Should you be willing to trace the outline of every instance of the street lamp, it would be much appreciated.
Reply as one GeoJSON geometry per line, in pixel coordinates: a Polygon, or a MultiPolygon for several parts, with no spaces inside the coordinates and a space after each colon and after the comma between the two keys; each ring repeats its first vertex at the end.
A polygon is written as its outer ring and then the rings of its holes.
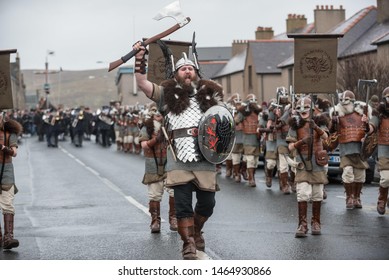
{"type": "Polygon", "coordinates": [[[49,99],[48,101],[48,96],[50,93],[50,85],[48,79],[48,74],[57,73],[60,71],[49,71],[49,67],[48,58],[49,55],[54,55],[55,53],[55,52],[51,50],[47,50],[46,52],[45,69],[42,73],[42,71],[35,71],[34,74],[44,74],[45,76],[45,82],[43,86],[44,91],[46,94],[46,107],[49,108],[50,106],[49,99]]]}

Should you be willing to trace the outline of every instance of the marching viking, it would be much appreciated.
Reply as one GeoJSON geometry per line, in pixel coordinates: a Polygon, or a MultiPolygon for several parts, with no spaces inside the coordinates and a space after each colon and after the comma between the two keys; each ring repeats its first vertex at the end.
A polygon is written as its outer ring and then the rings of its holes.
{"type": "Polygon", "coordinates": [[[368,162],[361,157],[362,141],[367,134],[372,134],[375,130],[375,126],[372,121],[372,108],[364,102],[356,101],[354,93],[350,89],[339,94],[339,102],[335,107],[330,109],[330,116],[333,120],[332,122],[337,130],[340,154],[340,168],[342,168],[342,179],[346,194],[346,209],[362,208],[361,198],[360,197],[362,188],[365,181],[366,171],[369,167],[368,162]]]}
{"type": "Polygon", "coordinates": [[[175,213],[174,198],[174,190],[170,188],[165,187],[166,174],[165,170],[167,149],[166,142],[161,131],[163,123],[163,115],[157,110],[157,106],[153,103],[150,107],[143,126],[140,132],[139,141],[144,152],[145,162],[145,172],[142,183],[148,186],[149,207],[149,211],[151,215],[151,223],[150,225],[151,233],[159,233],[161,228],[160,203],[165,189],[169,193],[169,218],[170,230],[177,231],[177,222],[175,213]]]}
{"type": "Polygon", "coordinates": [[[270,189],[272,185],[273,171],[277,164],[277,149],[276,136],[276,132],[273,121],[275,120],[274,110],[277,106],[276,98],[269,101],[269,106],[267,112],[262,112],[262,116],[263,126],[260,130],[265,140],[266,149],[265,158],[266,159],[264,169],[266,185],[270,189]]]}
{"type": "Polygon", "coordinates": [[[382,93],[382,101],[378,107],[378,112],[379,116],[377,124],[377,133],[378,155],[378,166],[380,175],[379,190],[379,194],[377,204],[377,211],[380,215],[384,215],[386,211],[386,205],[388,200],[389,178],[389,87],[386,87],[382,93]]]}
{"type": "Polygon", "coordinates": [[[324,184],[328,183],[325,165],[326,166],[328,162],[327,152],[323,148],[322,140],[326,139],[329,135],[325,132],[328,131],[329,117],[326,118],[319,115],[314,116],[312,112],[313,108],[313,104],[310,97],[306,96],[297,101],[295,110],[297,114],[292,116],[289,121],[289,130],[287,138],[288,146],[290,151],[297,150],[297,157],[296,161],[299,163],[296,169],[296,189],[298,205],[298,228],[295,234],[295,238],[305,237],[308,231],[307,214],[307,209],[308,201],[312,201],[312,207],[311,230],[312,235],[321,235],[321,222],[320,215],[321,203],[323,199],[323,192],[324,184]]]}
{"type": "Polygon", "coordinates": [[[289,94],[286,88],[280,86],[277,90],[277,102],[278,106],[273,110],[275,119],[271,121],[274,122],[270,125],[274,126],[276,130],[276,142],[277,148],[278,164],[279,180],[280,190],[285,194],[290,194],[290,182],[294,185],[295,178],[294,169],[292,168],[290,176],[289,175],[289,170],[290,168],[287,159],[290,155],[290,152],[288,148],[288,144],[286,141],[286,137],[288,133],[289,127],[288,121],[291,115],[291,103],[289,100],[289,94]]]}
{"type": "Polygon", "coordinates": [[[1,226],[0,229],[0,245],[5,249],[11,249],[19,246],[19,241],[13,237],[15,208],[13,203],[15,195],[17,192],[17,188],[15,184],[15,178],[14,169],[12,161],[12,157],[16,157],[18,145],[17,143],[18,137],[22,132],[22,126],[16,121],[8,118],[5,114],[5,112],[0,112],[0,159],[1,163],[0,168],[1,168],[0,187],[0,205],[4,220],[4,235],[2,235],[1,226]]]}
{"type": "Polygon", "coordinates": [[[206,222],[213,213],[215,205],[215,192],[219,190],[215,168],[215,164],[205,160],[201,154],[197,139],[199,128],[199,123],[202,117],[208,109],[215,105],[222,104],[223,96],[223,88],[218,84],[209,80],[201,79],[196,58],[194,63],[183,52],[183,57],[176,62],[173,71],[174,77],[164,81],[159,86],[146,79],[146,64],[145,49],[139,41],[132,48],[138,51],[136,55],[136,81],[140,89],[163,110],[167,123],[169,139],[173,148],[168,154],[166,169],[167,173],[166,186],[174,188],[175,205],[178,229],[183,243],[182,255],[184,259],[197,259],[196,250],[205,251],[205,242],[202,230],[206,222]],[[195,190],[197,200],[193,210],[192,201],[192,194],[195,190]]]}
{"type": "Polygon", "coordinates": [[[249,94],[246,98],[244,105],[239,108],[238,113],[234,118],[236,125],[242,124],[243,138],[243,153],[246,160],[247,165],[248,179],[248,185],[251,187],[256,187],[255,176],[255,169],[257,168],[258,160],[260,152],[260,138],[258,137],[259,127],[259,115],[262,110],[262,108],[258,106],[257,100],[254,94],[249,94]]]}
{"type": "MultiPolygon", "coordinates": [[[[231,154],[231,162],[233,179],[234,179],[236,183],[240,183],[243,175],[243,179],[247,180],[247,168],[246,161],[243,161],[242,156],[243,158],[243,123],[240,123],[235,126],[235,144],[231,154]]],[[[233,116],[235,116],[238,114],[239,110],[242,106],[242,100],[240,97],[239,93],[234,93],[227,102],[227,103],[231,111],[233,116]]],[[[229,163],[227,158],[226,163],[227,169],[229,164],[229,163]]]]}

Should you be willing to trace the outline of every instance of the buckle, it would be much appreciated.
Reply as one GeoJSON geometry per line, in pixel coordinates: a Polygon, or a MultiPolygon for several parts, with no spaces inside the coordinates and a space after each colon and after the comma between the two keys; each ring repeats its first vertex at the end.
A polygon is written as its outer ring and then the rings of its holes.
{"type": "Polygon", "coordinates": [[[194,137],[198,136],[198,128],[191,128],[187,130],[187,134],[192,136],[194,137]]]}

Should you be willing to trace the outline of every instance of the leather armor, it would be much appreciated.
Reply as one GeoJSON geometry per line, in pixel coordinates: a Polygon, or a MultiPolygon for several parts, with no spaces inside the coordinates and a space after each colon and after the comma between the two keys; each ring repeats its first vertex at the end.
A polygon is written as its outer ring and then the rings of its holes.
{"type": "MultiPolygon", "coordinates": [[[[310,131],[311,131],[309,122],[306,122],[305,125],[300,128],[297,129],[297,139],[300,140],[311,137],[310,131]]],[[[312,128],[313,138],[313,153],[319,151],[323,150],[323,146],[321,138],[317,132],[313,129],[312,128]]],[[[307,144],[303,144],[299,150],[301,154],[306,155],[308,155],[309,151],[309,145],[307,144]]]]}
{"type": "Polygon", "coordinates": [[[345,115],[346,116],[339,117],[339,143],[342,143],[359,142],[364,138],[365,134],[365,124],[361,119],[361,115],[356,112],[353,112],[353,113],[345,115]]]}
{"type": "Polygon", "coordinates": [[[381,145],[389,145],[389,118],[381,118],[380,121],[380,123],[378,131],[378,144],[381,145]]]}
{"type": "Polygon", "coordinates": [[[247,115],[243,121],[243,132],[246,134],[255,134],[257,133],[258,123],[258,114],[251,112],[248,116],[247,115]]]}

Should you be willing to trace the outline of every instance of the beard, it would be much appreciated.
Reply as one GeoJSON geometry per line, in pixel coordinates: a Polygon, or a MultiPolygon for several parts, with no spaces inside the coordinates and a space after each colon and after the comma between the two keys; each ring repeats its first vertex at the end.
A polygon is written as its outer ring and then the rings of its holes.
{"type": "Polygon", "coordinates": [[[185,75],[181,77],[182,76],[177,76],[176,79],[177,83],[181,86],[191,86],[195,88],[197,83],[197,76],[193,75],[189,73],[190,74],[185,74],[185,75]]]}
{"type": "Polygon", "coordinates": [[[342,106],[343,110],[346,115],[349,114],[351,114],[354,110],[354,104],[352,103],[348,103],[350,104],[344,105],[342,106]]]}

